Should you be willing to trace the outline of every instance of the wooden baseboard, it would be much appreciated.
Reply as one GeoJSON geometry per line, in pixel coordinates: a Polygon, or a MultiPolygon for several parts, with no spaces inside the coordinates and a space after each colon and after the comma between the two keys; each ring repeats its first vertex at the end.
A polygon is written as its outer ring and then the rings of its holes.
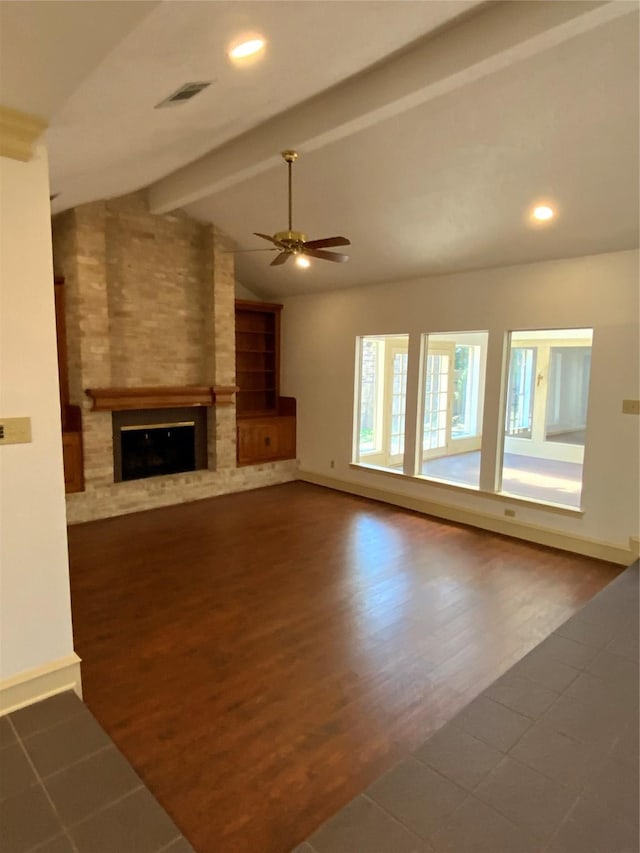
{"type": "Polygon", "coordinates": [[[74,690],[82,699],[81,672],[81,659],[74,653],[69,656],[0,681],[0,716],[4,715],[67,690],[74,690]]]}
{"type": "Polygon", "coordinates": [[[424,514],[460,523],[531,542],[627,566],[637,560],[639,544],[637,539],[630,537],[628,548],[612,543],[569,534],[541,526],[500,517],[462,507],[409,496],[396,492],[306,471],[299,470],[297,479],[412,510],[424,514]]]}

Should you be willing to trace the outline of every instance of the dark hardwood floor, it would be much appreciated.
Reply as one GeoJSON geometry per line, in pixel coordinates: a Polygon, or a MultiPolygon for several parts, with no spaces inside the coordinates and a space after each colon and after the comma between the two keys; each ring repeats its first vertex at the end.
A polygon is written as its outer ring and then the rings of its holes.
{"type": "Polygon", "coordinates": [[[286,853],[381,773],[417,745],[617,575],[621,567],[454,525],[300,482],[71,527],[69,533],[75,646],[81,657],[86,702],[199,853],[286,853]]]}

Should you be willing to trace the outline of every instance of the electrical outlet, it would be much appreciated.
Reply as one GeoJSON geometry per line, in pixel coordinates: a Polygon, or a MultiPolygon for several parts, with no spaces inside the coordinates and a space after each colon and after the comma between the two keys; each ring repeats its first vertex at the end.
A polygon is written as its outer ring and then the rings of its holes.
{"type": "Polygon", "coordinates": [[[31,421],[29,417],[19,417],[17,418],[8,418],[0,419],[0,445],[4,445],[24,443],[30,443],[32,439],[31,434],[31,421]]]}
{"type": "Polygon", "coordinates": [[[504,515],[508,517],[512,517],[512,518],[516,516],[516,511],[513,509],[505,508],[504,511],[504,515]]]}
{"type": "Polygon", "coordinates": [[[330,460],[330,468],[335,468],[335,460],[331,459],[333,460],[330,460]]]}
{"type": "Polygon", "coordinates": [[[640,415],[640,400],[624,399],[622,402],[622,413],[625,414],[640,415]]]}

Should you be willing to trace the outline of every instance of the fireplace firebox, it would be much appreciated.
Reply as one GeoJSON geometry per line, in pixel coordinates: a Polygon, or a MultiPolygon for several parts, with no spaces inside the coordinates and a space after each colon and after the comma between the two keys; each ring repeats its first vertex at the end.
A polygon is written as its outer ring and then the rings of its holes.
{"type": "Polygon", "coordinates": [[[206,430],[206,408],[188,408],[149,410],[138,410],[113,413],[114,481],[120,482],[191,471],[207,467],[206,430]]]}

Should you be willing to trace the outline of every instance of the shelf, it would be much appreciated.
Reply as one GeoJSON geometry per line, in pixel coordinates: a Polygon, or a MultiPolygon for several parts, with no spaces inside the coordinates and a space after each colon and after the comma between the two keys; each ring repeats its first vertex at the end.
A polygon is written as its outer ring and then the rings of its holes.
{"type": "Polygon", "coordinates": [[[236,301],[236,327],[235,331],[236,353],[236,379],[238,387],[236,418],[253,418],[261,416],[275,416],[278,410],[279,388],[279,378],[280,306],[242,301],[236,301]]]}
{"type": "Polygon", "coordinates": [[[245,412],[238,412],[238,420],[248,421],[265,417],[273,417],[277,415],[277,411],[276,407],[260,409],[255,409],[245,412]]]}
{"type": "Polygon", "coordinates": [[[92,411],[117,411],[141,409],[198,406],[228,405],[232,403],[238,386],[155,386],[153,387],[119,387],[95,389],[87,389],[85,393],[93,400],[92,411]]]}

